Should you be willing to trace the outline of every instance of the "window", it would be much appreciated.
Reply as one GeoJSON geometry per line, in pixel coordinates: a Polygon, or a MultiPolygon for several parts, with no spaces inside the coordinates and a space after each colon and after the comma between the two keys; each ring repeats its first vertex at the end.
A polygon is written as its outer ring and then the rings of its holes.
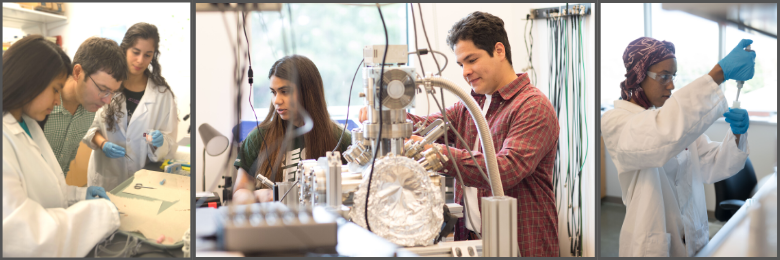
{"type": "Polygon", "coordinates": [[[718,61],[719,36],[717,23],[682,11],[674,11],[664,10],[661,5],[653,3],[652,5],[652,37],[659,40],[663,40],[671,42],[675,45],[675,54],[677,62],[677,76],[675,82],[675,91],[710,72],[712,68],[716,65],[718,61]]]}
{"type": "MultiPolygon", "coordinates": [[[[287,55],[296,54],[306,56],[315,63],[323,79],[326,99],[332,118],[343,118],[346,114],[350,84],[356,69],[362,58],[363,47],[367,45],[385,45],[385,36],[383,26],[376,7],[372,5],[363,6],[340,4],[295,4],[284,4],[281,12],[252,12],[247,20],[251,25],[251,45],[252,63],[255,79],[252,99],[259,121],[265,117],[272,99],[269,88],[268,72],[275,61],[287,55]]],[[[404,4],[386,4],[381,7],[387,29],[390,44],[407,44],[407,12],[404,4]]],[[[362,79],[360,71],[355,80],[351,97],[350,117],[357,115],[357,111],[363,104],[358,95],[362,90],[362,79]]]]}
{"type": "MultiPolygon", "coordinates": [[[[753,40],[752,49],[757,51],[757,52],[754,78],[745,82],[739,98],[742,108],[751,111],[751,116],[769,116],[777,111],[777,43],[776,39],[757,33],[747,33],[732,26],[727,26],[725,48],[727,54],[738,44],[741,39],[749,39],[753,40]]],[[[736,98],[737,92],[736,81],[730,80],[725,83],[725,95],[730,106],[736,98]]]]}
{"type": "MultiPolygon", "coordinates": [[[[752,114],[770,116],[777,113],[777,48],[776,39],[757,33],[749,33],[739,30],[732,25],[726,25],[724,46],[720,46],[719,26],[716,22],[680,11],[664,10],[661,4],[650,4],[651,17],[649,26],[655,39],[670,41],[675,45],[678,70],[676,84],[677,89],[708,73],[719,60],[719,49],[723,48],[728,53],[742,39],[754,39],[753,48],[761,52],[756,59],[756,73],[753,79],[746,82],[740,94],[740,101],[743,108],[750,110],[752,114]]],[[[614,101],[620,98],[620,84],[625,78],[625,68],[622,62],[622,55],[629,42],[644,35],[644,4],[611,4],[602,4],[603,12],[611,15],[602,15],[601,42],[601,101],[603,109],[610,109],[614,101]]],[[[725,93],[730,107],[736,96],[737,90],[735,81],[731,80],[725,83],[725,93]]]]}
{"type": "Polygon", "coordinates": [[[603,14],[611,14],[601,16],[601,47],[600,51],[601,63],[601,100],[602,106],[611,107],[620,97],[620,84],[625,78],[626,70],[622,60],[622,56],[626,48],[630,42],[644,35],[643,4],[639,3],[627,3],[613,4],[601,4],[601,9],[603,14]]]}

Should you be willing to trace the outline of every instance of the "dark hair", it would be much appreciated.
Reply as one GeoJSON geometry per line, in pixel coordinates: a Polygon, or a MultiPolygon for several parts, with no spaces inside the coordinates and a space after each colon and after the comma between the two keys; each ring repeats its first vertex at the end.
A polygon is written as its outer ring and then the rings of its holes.
{"type": "MultiPolygon", "coordinates": [[[[126,58],[119,46],[115,41],[107,38],[95,37],[90,37],[80,45],[74,56],[73,65],[80,64],[86,76],[102,71],[112,76],[117,81],[123,81],[127,79],[127,73],[128,69],[127,65],[126,58]]],[[[87,80],[85,76],[84,80],[87,80]]]]}
{"type": "Polygon", "coordinates": [[[501,18],[485,12],[475,11],[457,22],[453,26],[448,32],[447,43],[453,51],[456,43],[461,40],[471,40],[477,48],[485,50],[492,58],[496,42],[500,42],[505,46],[507,62],[512,66],[511,50],[503,20],[501,18]]]}
{"type": "MultiPolygon", "coordinates": [[[[170,91],[172,96],[176,97],[161,73],[161,66],[158,60],[160,54],[159,47],[160,37],[156,26],[145,22],[139,22],[130,27],[126,33],[119,47],[121,48],[123,59],[126,67],[126,56],[127,50],[135,44],[139,38],[144,39],[150,39],[154,41],[154,46],[155,50],[150,64],[152,68],[148,68],[144,70],[144,75],[151,79],[154,84],[158,87],[162,87],[160,92],[163,93],[170,91]]],[[[120,119],[123,115],[120,104],[124,101],[124,95],[121,93],[115,97],[104,111],[103,115],[106,121],[108,130],[113,132],[115,123],[115,116],[120,119]]],[[[120,89],[124,89],[124,83],[120,89]]]]}
{"type": "Polygon", "coordinates": [[[2,58],[3,70],[2,79],[3,103],[2,108],[4,113],[20,108],[29,103],[45,90],[56,77],[63,75],[71,76],[71,60],[63,50],[54,43],[44,39],[41,35],[30,35],[16,42],[5,51],[2,58]]]}
{"type": "MultiPolygon", "coordinates": [[[[306,153],[306,158],[310,159],[325,156],[326,152],[331,150],[336,146],[337,140],[333,135],[334,127],[339,128],[330,118],[324,94],[324,85],[320,74],[315,64],[308,58],[299,55],[285,56],[274,63],[269,72],[268,77],[275,76],[289,81],[295,85],[294,93],[299,97],[296,101],[298,110],[303,109],[311,116],[314,125],[311,131],[303,135],[306,153]]],[[[273,171],[279,172],[281,160],[279,155],[287,124],[275,111],[273,103],[271,104],[269,113],[258,127],[264,130],[264,140],[257,158],[265,157],[257,171],[269,178],[273,171]]],[[[284,174],[277,174],[276,179],[271,181],[281,182],[284,174]]],[[[297,112],[289,119],[294,123],[297,119],[297,112]]]]}

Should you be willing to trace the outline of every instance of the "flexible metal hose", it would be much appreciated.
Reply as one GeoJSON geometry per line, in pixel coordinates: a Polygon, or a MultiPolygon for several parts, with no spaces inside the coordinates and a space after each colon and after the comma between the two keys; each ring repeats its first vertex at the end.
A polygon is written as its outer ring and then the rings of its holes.
{"type": "Polygon", "coordinates": [[[434,86],[440,87],[454,93],[465,105],[476,125],[481,141],[481,145],[484,152],[487,169],[493,196],[504,196],[504,192],[502,187],[496,155],[491,134],[487,122],[478,105],[471,95],[449,80],[441,78],[427,78],[415,81],[418,84],[425,84],[429,82],[434,86]]]}

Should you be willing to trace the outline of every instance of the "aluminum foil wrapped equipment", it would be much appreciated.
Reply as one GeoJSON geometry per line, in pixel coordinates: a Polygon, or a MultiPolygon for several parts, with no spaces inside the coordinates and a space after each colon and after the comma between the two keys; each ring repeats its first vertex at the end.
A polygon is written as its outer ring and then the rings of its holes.
{"type": "MultiPolygon", "coordinates": [[[[444,203],[439,188],[434,186],[428,176],[430,174],[417,162],[407,157],[391,154],[378,160],[375,164],[368,208],[369,220],[372,232],[400,246],[425,246],[432,245],[435,238],[439,233],[443,222],[443,207],[444,203]]],[[[350,215],[353,222],[365,228],[365,202],[368,179],[366,176],[355,193],[354,205],[350,215]]],[[[364,173],[370,172],[370,166],[364,173]]]]}

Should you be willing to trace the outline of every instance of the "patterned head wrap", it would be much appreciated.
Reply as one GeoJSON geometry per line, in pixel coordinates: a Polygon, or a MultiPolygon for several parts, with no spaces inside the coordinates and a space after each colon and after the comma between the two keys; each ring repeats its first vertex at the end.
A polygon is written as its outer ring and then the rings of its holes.
{"type": "Polygon", "coordinates": [[[627,72],[625,75],[626,79],[621,84],[621,98],[624,100],[630,100],[632,95],[637,103],[646,109],[650,108],[651,105],[640,84],[645,78],[649,67],[661,61],[675,57],[675,49],[673,43],[665,41],[659,41],[655,39],[647,37],[640,37],[629,44],[623,55],[623,59],[627,72]]]}

